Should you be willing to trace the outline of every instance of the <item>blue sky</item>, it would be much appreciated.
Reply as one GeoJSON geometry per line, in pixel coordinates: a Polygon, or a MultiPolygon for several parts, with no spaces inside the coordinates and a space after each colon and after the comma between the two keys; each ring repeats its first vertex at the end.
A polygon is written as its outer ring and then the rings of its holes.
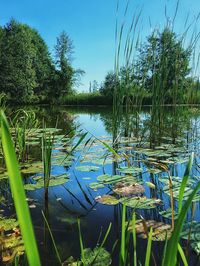
{"type": "MultiPolygon", "coordinates": [[[[108,71],[113,69],[114,64],[115,44],[115,32],[116,10],[117,0],[33,0],[0,0],[0,7],[1,12],[0,19],[0,25],[6,24],[12,17],[19,21],[27,24],[37,29],[46,42],[51,52],[53,53],[53,48],[56,42],[56,38],[64,29],[74,42],[75,50],[73,66],[85,70],[86,74],[82,79],[82,84],[78,90],[81,91],[87,91],[89,87],[89,82],[95,80],[102,82],[105,76],[108,71]]],[[[149,19],[153,27],[162,27],[166,21],[165,16],[165,4],[167,7],[167,15],[172,18],[175,11],[176,0],[130,0],[129,10],[127,15],[126,24],[130,24],[129,19],[135,11],[137,14],[142,7],[142,14],[140,20],[140,34],[143,39],[150,34],[151,30],[149,19]]],[[[180,4],[175,23],[175,28],[177,32],[183,32],[184,28],[184,23],[189,12],[191,21],[200,11],[200,0],[180,0],[180,4]]],[[[124,8],[126,4],[126,0],[119,0],[120,3],[119,20],[122,24],[124,8]]]]}

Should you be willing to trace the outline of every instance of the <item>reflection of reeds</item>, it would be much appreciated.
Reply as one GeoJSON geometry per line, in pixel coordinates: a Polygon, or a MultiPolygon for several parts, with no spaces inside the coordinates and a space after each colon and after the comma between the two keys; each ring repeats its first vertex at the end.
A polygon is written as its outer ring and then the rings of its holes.
{"type": "Polygon", "coordinates": [[[48,222],[45,215],[43,211],[42,210],[42,215],[46,225],[52,241],[53,245],[56,255],[57,259],[59,263],[59,265],[62,265],[62,262],[57,248],[52,232],[48,222]]]}

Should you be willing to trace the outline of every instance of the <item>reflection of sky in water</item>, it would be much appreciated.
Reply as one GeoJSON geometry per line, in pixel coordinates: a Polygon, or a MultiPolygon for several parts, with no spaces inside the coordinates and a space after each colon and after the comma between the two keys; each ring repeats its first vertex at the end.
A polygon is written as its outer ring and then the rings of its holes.
{"type": "Polygon", "coordinates": [[[100,119],[100,115],[99,115],[81,114],[77,116],[76,121],[81,124],[81,128],[83,128],[91,133],[95,136],[99,137],[100,136],[108,135],[107,131],[105,129],[103,121],[100,119]]]}

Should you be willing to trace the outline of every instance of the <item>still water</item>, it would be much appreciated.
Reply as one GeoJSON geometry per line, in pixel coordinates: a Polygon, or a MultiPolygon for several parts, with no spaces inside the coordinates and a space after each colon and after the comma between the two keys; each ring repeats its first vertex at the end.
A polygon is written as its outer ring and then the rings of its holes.
{"type": "MultiPolygon", "coordinates": [[[[194,151],[195,157],[190,176],[190,181],[186,192],[191,193],[193,186],[200,180],[199,167],[199,158],[200,110],[196,108],[182,107],[167,107],[153,115],[151,108],[133,111],[127,117],[127,114],[121,115],[118,125],[117,144],[114,149],[118,152],[120,158],[113,160],[114,155],[108,147],[113,147],[113,121],[112,110],[105,107],[99,108],[74,108],[64,107],[58,108],[38,107],[33,109],[40,123],[48,128],[56,128],[61,129],[60,134],[70,136],[71,139],[62,141],[62,149],[59,141],[55,142],[53,154],[51,174],[56,176],[64,174],[69,175],[66,183],[49,188],[49,200],[45,204],[43,188],[27,191],[31,213],[42,259],[44,265],[57,265],[51,239],[40,212],[43,210],[49,222],[59,252],[63,261],[72,256],[77,259],[80,257],[80,249],[77,221],[80,217],[84,247],[94,248],[98,242],[100,234],[104,235],[110,223],[112,223],[112,228],[105,245],[106,249],[112,253],[112,266],[118,264],[119,245],[112,251],[115,241],[120,238],[120,232],[122,204],[110,205],[100,203],[97,199],[103,195],[113,195],[117,200],[124,197],[145,197],[154,201],[146,208],[136,206],[127,208],[127,220],[135,208],[138,218],[141,214],[145,219],[159,221],[170,225],[172,220],[159,213],[168,209],[171,205],[168,187],[168,172],[174,181],[174,205],[177,212],[176,190],[178,191],[190,154],[194,151]],[[110,176],[129,176],[129,186],[131,177],[143,187],[144,191],[137,193],[129,194],[117,193],[116,186],[122,180],[108,182],[98,187],[98,177],[106,174],[110,176]],[[88,132],[83,141],[70,153],[73,148],[85,132],[88,132]],[[169,172],[163,171],[158,164],[166,164],[169,172]],[[67,163],[63,163],[63,159],[55,163],[55,158],[67,158],[67,163]]],[[[187,216],[187,221],[200,221],[200,196],[197,195],[194,214],[191,208],[187,216]]],[[[146,241],[138,237],[138,258],[143,264],[145,255],[146,241]]],[[[155,241],[153,245],[154,255],[158,261],[162,258],[163,241],[155,241]]],[[[41,146],[30,145],[30,153],[36,160],[41,160],[41,146]]],[[[24,174],[26,184],[34,184],[40,174],[38,170],[36,174],[24,174]]],[[[197,257],[191,250],[190,264],[195,265],[197,257]]]]}

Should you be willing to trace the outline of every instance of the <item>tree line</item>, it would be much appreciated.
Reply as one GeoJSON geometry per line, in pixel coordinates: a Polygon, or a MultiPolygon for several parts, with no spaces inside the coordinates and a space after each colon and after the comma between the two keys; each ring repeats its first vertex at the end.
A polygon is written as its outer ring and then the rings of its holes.
{"type": "Polygon", "coordinates": [[[110,71],[106,76],[103,84],[99,91],[104,96],[112,98],[116,90],[124,96],[124,100],[127,97],[132,97],[133,102],[136,102],[136,98],[141,98],[149,97],[151,104],[154,100],[158,104],[172,103],[172,104],[188,102],[192,96],[194,99],[199,91],[199,79],[191,74],[192,70],[191,66],[192,54],[194,48],[194,44],[190,43],[187,48],[184,48],[183,41],[183,36],[179,36],[168,27],[165,27],[162,31],[156,30],[149,36],[147,38],[146,42],[137,47],[134,60],[125,65],[120,68],[119,73],[115,71],[110,71]]]}
{"type": "Polygon", "coordinates": [[[82,70],[77,70],[72,67],[73,54],[74,50],[73,43],[64,30],[57,39],[54,49],[54,57],[52,57],[45,42],[40,35],[38,31],[25,24],[20,23],[13,19],[11,19],[6,25],[0,28],[0,93],[5,93],[7,100],[13,103],[26,103],[49,102],[57,101],[65,95],[73,92],[73,87],[78,81],[83,72],[82,70]]]}
{"type": "Polygon", "coordinates": [[[89,94],[80,96],[75,94],[74,88],[79,82],[81,77],[85,72],[80,69],[74,69],[72,65],[74,50],[73,42],[64,30],[56,39],[53,56],[51,55],[45,42],[37,31],[29,26],[12,19],[4,26],[0,27],[0,93],[5,94],[8,101],[12,103],[26,104],[29,103],[67,103],[67,99],[72,96],[72,104],[79,102],[76,99],[80,98],[80,104],[83,98],[93,99],[90,95],[92,91],[95,93],[95,104],[98,104],[98,92],[101,103],[111,104],[114,93],[119,93],[125,101],[129,98],[136,104],[141,103],[144,98],[148,99],[146,103],[151,104],[154,100],[155,104],[200,102],[199,78],[193,76],[191,67],[192,53],[194,49],[193,42],[186,48],[184,46],[183,36],[179,36],[168,27],[165,27],[162,31],[156,30],[148,37],[145,42],[137,47],[136,52],[133,59],[121,67],[119,71],[112,71],[108,72],[103,83],[99,86],[96,81],[90,84],[89,94]]]}

